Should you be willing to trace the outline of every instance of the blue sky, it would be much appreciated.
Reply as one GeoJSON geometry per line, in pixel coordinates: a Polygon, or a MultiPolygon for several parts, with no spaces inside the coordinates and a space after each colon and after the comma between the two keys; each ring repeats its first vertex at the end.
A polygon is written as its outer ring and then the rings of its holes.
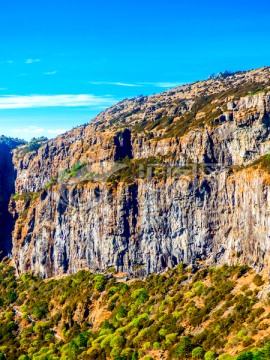
{"type": "Polygon", "coordinates": [[[30,0],[0,0],[0,134],[22,137],[28,139],[43,135],[52,137],[77,125],[88,122],[94,115],[123,98],[157,93],[180,84],[206,78],[211,73],[226,70],[243,70],[270,65],[270,4],[268,0],[254,2],[249,0],[219,2],[215,1],[147,0],[128,1],[57,0],[38,1],[30,0]]]}

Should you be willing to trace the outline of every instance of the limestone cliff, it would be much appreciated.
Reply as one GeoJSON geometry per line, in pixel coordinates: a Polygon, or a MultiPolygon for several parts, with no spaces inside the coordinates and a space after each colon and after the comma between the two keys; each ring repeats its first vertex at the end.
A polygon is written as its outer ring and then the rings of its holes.
{"type": "Polygon", "coordinates": [[[267,155],[270,150],[270,68],[264,68],[248,72],[241,72],[222,79],[214,79],[183,86],[159,95],[125,100],[100,114],[88,125],[77,128],[43,144],[37,151],[26,152],[24,146],[14,151],[13,160],[17,175],[15,183],[15,194],[10,201],[9,210],[16,222],[13,234],[13,258],[19,273],[29,270],[46,277],[75,272],[82,268],[105,270],[111,267],[134,274],[144,275],[153,272],[159,272],[180,262],[190,263],[194,261],[204,260],[208,263],[245,263],[260,269],[270,269],[269,257],[270,251],[270,160],[267,155]]]}

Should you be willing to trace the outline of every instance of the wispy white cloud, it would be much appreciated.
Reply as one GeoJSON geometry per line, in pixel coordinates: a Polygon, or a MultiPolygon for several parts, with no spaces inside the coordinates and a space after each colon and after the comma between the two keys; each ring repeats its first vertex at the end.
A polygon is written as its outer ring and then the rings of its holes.
{"type": "Polygon", "coordinates": [[[15,134],[16,133],[33,134],[39,134],[44,132],[45,130],[46,129],[36,126],[29,126],[24,128],[20,128],[14,129],[15,134]]]}
{"type": "Polygon", "coordinates": [[[93,81],[89,82],[89,84],[96,85],[111,85],[115,86],[130,87],[140,87],[143,85],[130,83],[116,82],[91,82],[93,81]]]}
{"type": "Polygon", "coordinates": [[[159,83],[155,83],[154,86],[162,88],[170,88],[180,86],[184,84],[182,83],[178,83],[174,82],[176,83],[170,82],[157,82],[159,83]]]}
{"type": "Polygon", "coordinates": [[[183,84],[184,83],[176,82],[144,82],[132,83],[112,82],[98,82],[92,81],[88,83],[94,85],[111,85],[115,86],[134,87],[146,87],[150,86],[160,88],[170,88],[179,86],[183,84]]]}
{"type": "Polygon", "coordinates": [[[183,83],[177,82],[147,82],[143,83],[139,83],[142,85],[145,86],[152,86],[160,88],[171,88],[183,85],[183,83]]]}
{"type": "Polygon", "coordinates": [[[15,62],[12,60],[8,60],[7,63],[9,64],[13,64],[15,62]]]}
{"type": "Polygon", "coordinates": [[[52,71],[43,73],[45,75],[53,75],[57,74],[57,71],[52,71]]]}
{"type": "Polygon", "coordinates": [[[80,107],[103,106],[109,106],[115,104],[117,100],[110,98],[88,94],[84,94],[74,95],[65,94],[63,95],[36,95],[22,96],[14,95],[4,96],[0,96],[0,109],[9,109],[32,108],[61,107],[80,107]]]}
{"type": "Polygon", "coordinates": [[[36,63],[42,61],[39,59],[35,59],[29,58],[25,60],[25,64],[31,64],[36,63]]]}

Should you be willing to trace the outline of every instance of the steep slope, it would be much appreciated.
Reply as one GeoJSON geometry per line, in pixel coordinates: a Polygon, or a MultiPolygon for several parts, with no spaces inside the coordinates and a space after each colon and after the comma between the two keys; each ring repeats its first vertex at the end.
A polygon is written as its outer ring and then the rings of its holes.
{"type": "Polygon", "coordinates": [[[199,271],[180,265],[166,273],[156,275],[152,274],[147,279],[123,281],[116,276],[109,274],[98,275],[83,271],[58,279],[43,280],[30,274],[24,274],[19,278],[15,278],[14,269],[6,264],[0,264],[0,357],[9,360],[17,359],[62,360],[139,360],[184,359],[191,358],[195,359],[244,360],[264,360],[269,358],[270,342],[270,314],[269,287],[265,276],[256,275],[254,271],[245,266],[213,268],[204,268],[199,271]]]}
{"type": "Polygon", "coordinates": [[[268,168],[269,139],[270,121],[270,72],[269,67],[245,73],[241,72],[222,79],[214,79],[177,88],[159,95],[126,100],[100,114],[88,125],[77,128],[46,143],[37,150],[26,155],[22,148],[15,151],[13,159],[17,173],[16,194],[10,204],[10,211],[17,220],[13,237],[13,256],[17,270],[21,272],[30,270],[45,277],[75,272],[83,268],[98,270],[113,267],[120,271],[143,275],[164,270],[181,262],[189,263],[200,259],[212,263],[244,263],[254,266],[258,269],[269,268],[269,198],[270,194],[268,168]]]}

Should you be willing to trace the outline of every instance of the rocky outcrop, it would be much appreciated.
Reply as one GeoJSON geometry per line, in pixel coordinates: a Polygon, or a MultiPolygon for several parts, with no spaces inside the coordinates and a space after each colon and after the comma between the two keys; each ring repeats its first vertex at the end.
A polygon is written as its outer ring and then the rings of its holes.
{"type": "Polygon", "coordinates": [[[89,125],[77,128],[45,144],[35,152],[24,155],[21,149],[15,151],[13,159],[17,173],[15,185],[17,194],[10,203],[10,211],[16,221],[13,237],[13,256],[18,272],[32,271],[46,277],[75,272],[83,268],[105,270],[111,267],[137,275],[159,272],[180,262],[204,261],[208,263],[245,263],[260,269],[269,269],[270,240],[269,227],[270,216],[269,201],[270,192],[267,155],[270,145],[270,72],[268,67],[250,72],[237,74],[222,80],[211,80],[178,88],[160,95],[126,100],[107,110],[94,119],[89,125]]]}

